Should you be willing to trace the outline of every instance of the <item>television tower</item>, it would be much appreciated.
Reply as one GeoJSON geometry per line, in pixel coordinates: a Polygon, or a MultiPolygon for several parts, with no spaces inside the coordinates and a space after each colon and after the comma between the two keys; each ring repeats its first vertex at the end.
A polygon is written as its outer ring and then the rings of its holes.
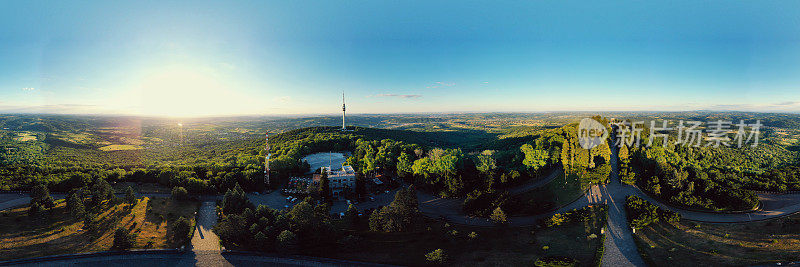
{"type": "Polygon", "coordinates": [[[265,179],[266,190],[269,190],[270,182],[270,175],[269,162],[271,154],[270,151],[269,139],[269,135],[267,131],[266,135],[266,139],[265,146],[264,150],[266,151],[264,175],[265,179]]]}
{"type": "Polygon", "coordinates": [[[346,113],[345,99],[344,92],[343,92],[342,96],[343,98],[342,104],[343,102],[342,111],[343,111],[342,118],[342,126],[341,130],[344,131],[346,131],[345,121],[346,113]]]}

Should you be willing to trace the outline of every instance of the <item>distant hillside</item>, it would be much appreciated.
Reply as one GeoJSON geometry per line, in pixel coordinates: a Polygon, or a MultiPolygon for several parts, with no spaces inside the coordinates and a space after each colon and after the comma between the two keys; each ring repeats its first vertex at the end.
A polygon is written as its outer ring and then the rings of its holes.
{"type": "Polygon", "coordinates": [[[476,147],[484,142],[496,139],[498,135],[475,130],[451,130],[431,132],[421,132],[417,131],[356,127],[348,127],[350,131],[342,132],[339,127],[322,126],[320,127],[313,127],[291,130],[271,137],[271,144],[273,140],[277,144],[306,138],[312,135],[322,134],[348,136],[370,140],[374,140],[391,139],[408,143],[431,147],[452,148],[459,147],[466,149],[476,147]]]}

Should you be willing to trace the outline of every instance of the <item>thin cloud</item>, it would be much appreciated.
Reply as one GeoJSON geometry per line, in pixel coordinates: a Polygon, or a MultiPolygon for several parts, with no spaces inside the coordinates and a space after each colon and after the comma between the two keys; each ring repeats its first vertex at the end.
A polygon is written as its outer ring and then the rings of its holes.
{"type": "Polygon", "coordinates": [[[31,87],[26,87],[21,89],[24,91],[32,91],[36,89],[32,87],[31,87]]]}
{"type": "Polygon", "coordinates": [[[391,97],[395,98],[412,99],[417,99],[422,97],[422,95],[416,94],[380,94],[376,95],[369,96],[371,97],[391,97]]]}
{"type": "Polygon", "coordinates": [[[290,96],[280,96],[282,97],[277,97],[273,99],[276,101],[282,103],[286,103],[292,100],[290,96]]]}
{"type": "Polygon", "coordinates": [[[800,104],[800,102],[796,101],[787,101],[785,102],[777,103],[774,105],[781,106],[791,106],[800,104]]]}
{"type": "Polygon", "coordinates": [[[434,88],[451,87],[456,85],[456,83],[454,82],[446,82],[436,81],[438,82],[434,82],[432,85],[425,87],[428,88],[434,88]]]}

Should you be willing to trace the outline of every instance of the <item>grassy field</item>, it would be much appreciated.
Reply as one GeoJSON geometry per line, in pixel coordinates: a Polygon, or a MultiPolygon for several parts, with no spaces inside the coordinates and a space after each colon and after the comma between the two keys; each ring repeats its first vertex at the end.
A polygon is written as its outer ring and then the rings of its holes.
{"type": "Polygon", "coordinates": [[[37,136],[33,133],[26,131],[25,132],[21,132],[17,133],[17,137],[15,139],[16,141],[21,142],[31,141],[35,141],[37,140],[37,136]]]}
{"type": "Polygon", "coordinates": [[[562,206],[570,203],[582,195],[584,190],[575,175],[570,175],[565,181],[563,173],[561,173],[546,185],[513,197],[506,208],[511,213],[515,215],[526,214],[536,214],[550,211],[562,206]]]}
{"type": "Polygon", "coordinates": [[[142,149],[142,147],[141,146],[133,145],[109,145],[98,148],[98,149],[102,151],[110,151],[129,150],[135,150],[142,149]]]}
{"type": "Polygon", "coordinates": [[[153,199],[143,198],[129,210],[126,209],[127,204],[120,204],[107,209],[100,216],[99,231],[92,236],[83,229],[84,224],[82,219],[74,218],[68,213],[64,202],[60,200],[47,219],[34,219],[27,216],[28,207],[4,211],[0,212],[0,260],[63,254],[89,252],[109,250],[113,242],[113,235],[115,228],[124,227],[137,234],[135,248],[171,248],[180,245],[168,243],[167,237],[172,222],[180,216],[184,216],[194,222],[194,213],[197,208],[197,203],[188,202],[184,203],[177,203],[167,199],[157,198],[153,199]]]}
{"type": "Polygon", "coordinates": [[[359,245],[348,251],[331,252],[331,250],[314,251],[311,255],[362,261],[411,266],[427,265],[425,254],[437,249],[443,249],[449,258],[448,264],[458,266],[532,266],[537,259],[548,256],[568,257],[579,261],[581,266],[592,266],[597,248],[602,245],[599,238],[588,238],[593,233],[598,234],[605,223],[599,216],[596,221],[585,223],[578,222],[551,228],[523,227],[516,228],[508,227],[487,228],[450,225],[438,221],[428,220],[423,230],[409,233],[393,233],[357,232],[363,239],[359,245]],[[468,236],[473,232],[478,235],[474,239],[468,236]]]}
{"type": "Polygon", "coordinates": [[[762,264],[800,260],[800,214],[789,217],[751,223],[721,224],[701,223],[689,221],[674,223],[660,222],[652,224],[641,230],[637,230],[635,237],[639,250],[643,254],[646,261],[652,266],[736,266],[762,264]]]}

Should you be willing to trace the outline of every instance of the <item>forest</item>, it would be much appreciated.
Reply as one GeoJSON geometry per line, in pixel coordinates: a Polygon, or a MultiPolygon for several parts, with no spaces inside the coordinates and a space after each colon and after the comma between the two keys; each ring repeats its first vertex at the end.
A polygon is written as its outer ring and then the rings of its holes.
{"type": "MultiPolygon", "coordinates": [[[[555,204],[527,203],[526,199],[506,194],[507,189],[557,171],[574,188],[585,189],[590,183],[607,183],[610,167],[611,146],[604,144],[591,150],[581,149],[576,140],[576,123],[566,123],[586,114],[574,113],[558,113],[549,115],[499,114],[364,117],[354,120],[384,128],[352,127],[352,131],[342,132],[336,127],[291,128],[301,122],[320,123],[328,118],[300,118],[268,119],[240,118],[188,121],[179,127],[169,122],[131,118],[113,119],[102,117],[14,115],[0,116],[0,163],[0,190],[27,190],[40,183],[55,191],[63,192],[93,184],[98,178],[112,183],[120,181],[155,183],[170,187],[181,186],[193,194],[223,193],[238,184],[246,191],[263,190],[264,125],[279,127],[270,139],[271,151],[272,185],[277,186],[287,177],[303,173],[309,168],[301,159],[306,155],[317,152],[351,151],[353,156],[346,161],[359,172],[359,181],[378,173],[396,176],[422,190],[444,197],[464,198],[464,212],[485,217],[498,207],[510,214],[530,212],[519,208],[532,205],[545,207],[555,204]],[[138,149],[101,150],[109,145],[131,146],[138,149]]],[[[799,134],[793,127],[799,120],[786,115],[738,113],[668,113],[663,119],[761,119],[764,123],[760,145],[754,148],[690,147],[669,145],[665,147],[620,147],[620,175],[623,181],[637,185],[651,195],[677,205],[700,209],[727,210],[750,209],[758,203],[752,190],[784,191],[800,189],[800,171],[797,167],[799,134]]],[[[649,114],[624,113],[636,119],[649,114]]],[[[594,116],[604,124],[609,116],[594,116]]],[[[642,138],[646,141],[649,130],[645,127],[642,138]]]]}

